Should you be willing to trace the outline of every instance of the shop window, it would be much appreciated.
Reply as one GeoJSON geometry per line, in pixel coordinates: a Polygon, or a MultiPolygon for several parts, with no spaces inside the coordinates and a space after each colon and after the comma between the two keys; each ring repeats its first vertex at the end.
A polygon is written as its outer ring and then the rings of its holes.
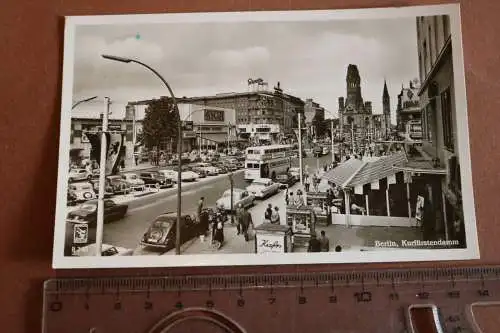
{"type": "Polygon", "coordinates": [[[452,151],[454,150],[454,135],[453,130],[451,100],[450,94],[450,90],[448,87],[441,95],[441,105],[443,129],[443,136],[444,144],[446,148],[452,151]]]}

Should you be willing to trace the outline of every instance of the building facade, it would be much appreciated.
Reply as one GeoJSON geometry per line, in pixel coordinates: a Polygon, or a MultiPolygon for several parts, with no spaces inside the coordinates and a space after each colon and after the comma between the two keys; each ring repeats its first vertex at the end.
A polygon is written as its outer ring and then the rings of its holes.
{"type": "Polygon", "coordinates": [[[418,93],[420,87],[417,80],[409,81],[409,86],[407,87],[402,86],[401,91],[398,95],[398,102],[396,110],[397,128],[397,132],[405,132],[408,121],[412,120],[417,121],[421,123],[421,118],[420,99],[418,93]]]}
{"type": "Polygon", "coordinates": [[[373,114],[372,105],[372,101],[364,101],[361,92],[361,78],[357,66],[351,63],[347,68],[346,83],[346,97],[338,97],[338,103],[339,123],[341,134],[347,144],[351,146],[351,151],[358,152],[365,147],[372,140],[384,138],[390,130],[390,97],[387,90],[387,86],[384,82],[383,94],[383,114],[373,114]]]}
{"type": "Polygon", "coordinates": [[[450,25],[448,16],[431,16],[427,17],[418,17],[416,21],[418,45],[419,69],[421,86],[418,92],[420,102],[423,133],[422,146],[417,146],[418,154],[414,154],[405,171],[413,177],[412,188],[413,196],[420,195],[423,199],[424,206],[423,213],[423,227],[425,239],[441,239],[460,240],[460,247],[466,247],[465,230],[462,203],[460,169],[460,152],[458,148],[457,133],[457,114],[462,106],[455,105],[454,77],[450,25]]]}
{"type": "Polygon", "coordinates": [[[324,120],[325,116],[325,109],[318,103],[314,101],[309,97],[305,102],[304,107],[304,111],[305,125],[307,129],[307,136],[311,139],[317,137],[316,129],[313,123],[314,118],[317,117],[324,120]]]}
{"type": "Polygon", "coordinates": [[[187,97],[181,98],[180,101],[184,103],[193,104],[208,107],[215,107],[227,109],[233,109],[235,112],[235,123],[238,127],[247,129],[247,131],[241,133],[243,137],[248,137],[252,127],[239,125],[262,125],[261,128],[267,128],[265,133],[275,132],[274,128],[279,128],[275,133],[293,133],[293,128],[296,127],[297,113],[304,111],[304,102],[299,98],[284,93],[279,83],[271,90],[267,88],[267,84],[263,85],[259,89],[255,89],[255,80],[249,79],[249,91],[237,93],[238,92],[216,94],[211,96],[187,97]]]}

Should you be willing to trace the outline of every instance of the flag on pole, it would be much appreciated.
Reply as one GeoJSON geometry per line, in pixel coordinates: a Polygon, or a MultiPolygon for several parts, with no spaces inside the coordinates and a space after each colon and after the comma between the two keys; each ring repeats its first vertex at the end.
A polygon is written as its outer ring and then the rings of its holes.
{"type": "MultiPolygon", "coordinates": [[[[117,171],[123,157],[123,152],[122,148],[123,144],[123,133],[106,133],[107,145],[106,149],[105,174],[108,175],[115,174],[117,171]]],[[[92,133],[86,133],[87,138],[88,138],[91,145],[91,151],[90,156],[91,160],[95,160],[100,166],[101,132],[94,132],[92,133]]]]}

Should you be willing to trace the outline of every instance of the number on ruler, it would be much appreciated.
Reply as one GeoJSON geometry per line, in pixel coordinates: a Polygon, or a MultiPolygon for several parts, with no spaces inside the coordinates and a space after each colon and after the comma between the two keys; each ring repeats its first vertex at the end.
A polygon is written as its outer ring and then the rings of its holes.
{"type": "Polygon", "coordinates": [[[307,298],[304,296],[299,296],[298,301],[299,304],[306,304],[307,302],[307,298]]]}
{"type": "Polygon", "coordinates": [[[421,299],[428,299],[430,296],[431,295],[427,292],[421,292],[417,294],[417,297],[421,299]]]}
{"type": "Polygon", "coordinates": [[[269,297],[268,300],[269,304],[275,304],[276,300],[276,297],[272,296],[273,297],[269,297]]]}
{"type": "Polygon", "coordinates": [[[355,293],[354,295],[357,301],[360,302],[371,302],[372,298],[372,294],[371,292],[363,291],[364,292],[355,293]]]}
{"type": "Polygon", "coordinates": [[[389,295],[390,300],[396,301],[399,300],[399,294],[396,292],[391,292],[389,295]]]}
{"type": "Polygon", "coordinates": [[[460,298],[460,291],[456,290],[448,292],[448,297],[453,298],[460,298]]]}
{"type": "Polygon", "coordinates": [[[209,299],[206,303],[206,307],[209,308],[213,308],[215,305],[214,301],[210,300],[209,299]]]}
{"type": "Polygon", "coordinates": [[[478,294],[479,296],[486,297],[490,296],[489,290],[487,289],[480,289],[479,291],[478,289],[478,294]]]}

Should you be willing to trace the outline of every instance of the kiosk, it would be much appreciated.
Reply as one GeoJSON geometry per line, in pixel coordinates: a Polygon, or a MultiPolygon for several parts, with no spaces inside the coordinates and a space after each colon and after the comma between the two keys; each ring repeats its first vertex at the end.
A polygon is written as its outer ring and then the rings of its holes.
{"type": "Polygon", "coordinates": [[[284,253],[293,252],[292,227],[285,225],[274,224],[268,223],[264,223],[259,225],[254,228],[255,232],[255,253],[259,254],[264,253],[284,253]]]}
{"type": "Polygon", "coordinates": [[[302,247],[307,246],[310,238],[311,238],[311,234],[315,232],[316,216],[313,210],[306,206],[302,206],[298,207],[294,206],[287,206],[287,224],[292,228],[293,236],[293,243],[294,247],[302,247]]]}
{"type": "Polygon", "coordinates": [[[314,212],[317,218],[318,225],[327,226],[331,224],[331,210],[328,201],[327,192],[306,192],[307,199],[306,203],[314,212]]]}

